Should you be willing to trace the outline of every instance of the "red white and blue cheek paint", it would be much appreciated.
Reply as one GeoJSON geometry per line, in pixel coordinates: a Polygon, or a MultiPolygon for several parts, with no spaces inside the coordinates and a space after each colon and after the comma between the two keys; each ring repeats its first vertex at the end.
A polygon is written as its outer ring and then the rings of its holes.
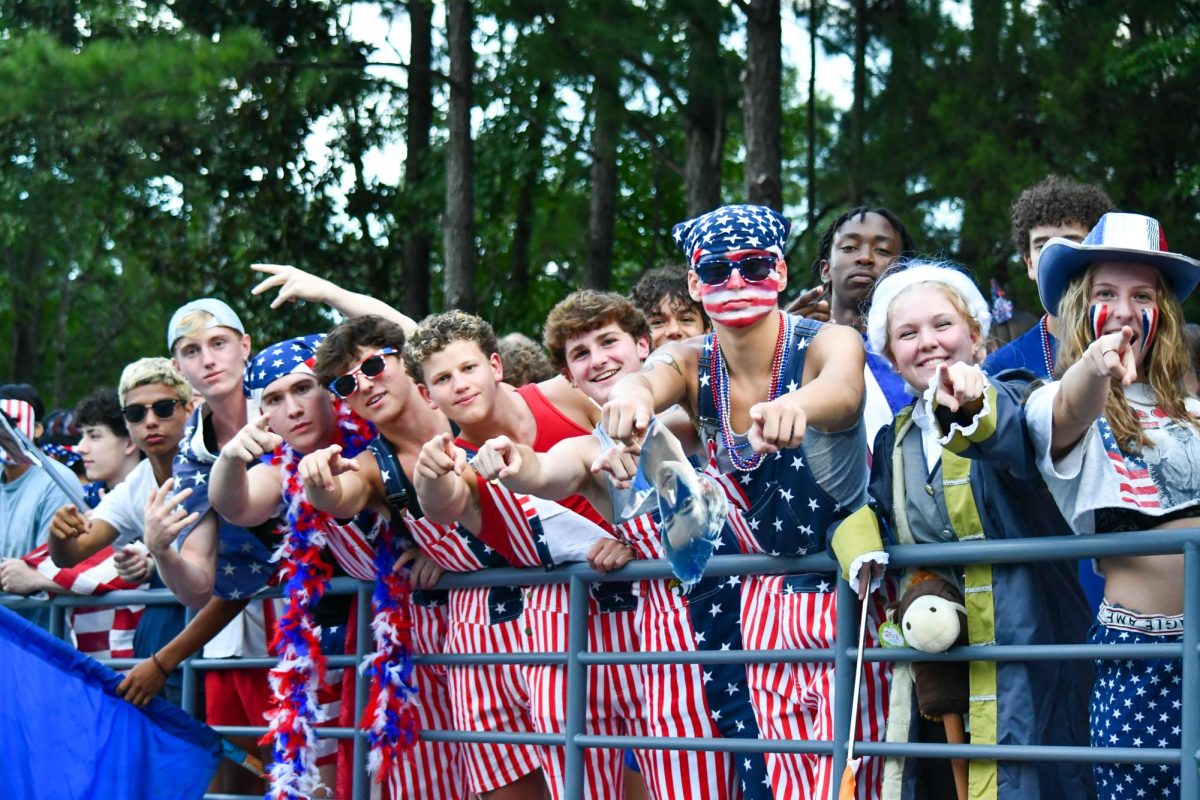
{"type": "MultiPolygon", "coordinates": [[[[699,283],[700,298],[705,311],[713,322],[732,328],[748,327],[762,319],[777,308],[779,295],[782,288],[782,277],[776,265],[764,279],[750,280],[738,269],[738,280],[734,281],[732,271],[724,282],[717,284],[699,283]]],[[[747,258],[760,258],[768,256],[779,260],[778,248],[773,247],[765,250],[748,250],[735,253],[709,254],[698,252],[693,261],[695,267],[707,256],[735,262],[747,258]]]]}
{"type": "Polygon", "coordinates": [[[1144,308],[1141,310],[1142,326],[1142,351],[1147,353],[1156,335],[1159,322],[1159,310],[1156,306],[1155,308],[1144,308]]]}
{"type": "Polygon", "coordinates": [[[1091,329],[1093,333],[1093,340],[1098,339],[1104,335],[1104,329],[1109,317],[1108,305],[1103,303],[1093,304],[1089,307],[1089,315],[1091,322],[1091,329]]]}

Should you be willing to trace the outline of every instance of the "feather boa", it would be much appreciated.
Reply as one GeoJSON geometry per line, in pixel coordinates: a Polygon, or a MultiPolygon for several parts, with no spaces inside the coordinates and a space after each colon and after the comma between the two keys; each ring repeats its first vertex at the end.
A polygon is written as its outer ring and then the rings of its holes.
{"type": "MultiPolygon", "coordinates": [[[[297,469],[302,455],[285,443],[272,456],[272,463],[278,465],[284,478],[283,495],[287,509],[287,525],[281,531],[283,539],[272,558],[280,563],[279,578],[284,587],[285,607],[270,648],[280,661],[269,675],[274,697],[268,714],[269,728],[260,743],[272,743],[274,755],[267,800],[297,800],[311,796],[320,785],[314,754],[318,705],[316,693],[325,680],[326,660],[321,650],[320,629],[315,623],[314,610],[327,588],[333,571],[324,556],[327,526],[336,524],[329,515],[314,508],[307,500],[297,469]]],[[[361,452],[374,435],[374,429],[339,400],[334,402],[339,438],[344,456],[351,458],[361,452]]]]}

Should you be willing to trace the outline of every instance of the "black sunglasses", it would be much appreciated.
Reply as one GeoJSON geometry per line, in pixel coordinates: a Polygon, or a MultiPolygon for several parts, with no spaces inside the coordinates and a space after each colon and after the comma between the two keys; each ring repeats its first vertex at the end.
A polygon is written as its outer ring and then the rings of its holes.
{"type": "Polygon", "coordinates": [[[712,258],[702,261],[695,266],[695,270],[701,282],[707,285],[720,285],[728,281],[734,269],[737,269],[744,281],[751,282],[760,282],[767,279],[775,268],[777,261],[774,256],[751,256],[738,260],[712,258]]]}
{"type": "Polygon", "coordinates": [[[384,356],[397,353],[394,348],[382,348],[382,349],[363,360],[355,369],[330,381],[328,385],[329,390],[340,399],[346,399],[353,395],[358,389],[357,374],[361,372],[365,377],[373,379],[385,372],[386,364],[384,356]]]}
{"type": "Polygon", "coordinates": [[[137,404],[124,406],[121,410],[124,418],[127,422],[135,424],[142,422],[145,418],[148,410],[152,410],[157,418],[161,420],[170,418],[174,415],[176,406],[183,402],[179,399],[162,399],[149,404],[137,404]]]}

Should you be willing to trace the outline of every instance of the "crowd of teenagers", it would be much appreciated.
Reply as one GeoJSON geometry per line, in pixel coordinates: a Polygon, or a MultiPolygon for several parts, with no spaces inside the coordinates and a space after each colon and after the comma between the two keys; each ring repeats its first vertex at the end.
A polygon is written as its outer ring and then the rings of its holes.
{"type": "MultiPolygon", "coordinates": [[[[987,299],[965,267],[927,257],[890,210],[860,206],[836,218],[820,240],[814,287],[781,308],[788,285],[788,219],[764,206],[728,205],[674,226],[681,262],[645,273],[628,296],[589,290],[572,292],[550,311],[540,344],[455,309],[415,322],[382,302],[291,267],[255,264],[275,309],[297,300],[327,304],[345,320],[326,333],[307,331],[257,350],[233,307],[211,296],[184,304],[166,324],[167,357],[141,357],[67,413],[46,414],[34,387],[0,386],[0,411],[62,462],[50,467],[85,483],[89,508],[76,508],[44,469],[5,461],[0,496],[0,590],[30,596],[164,586],[197,614],[185,625],[180,606],[73,607],[69,621],[77,648],[98,658],[140,658],[116,690],[132,704],[180,700],[180,664],[194,654],[223,659],[276,656],[276,668],[205,671],[202,709],[209,725],[270,726],[262,745],[268,781],[232,769],[214,778],[213,791],[264,793],[274,798],[351,796],[351,745],[315,735],[322,725],[365,726],[375,793],[390,799],[565,800],[563,747],[424,741],[422,729],[502,734],[562,733],[566,714],[566,666],[543,663],[413,665],[414,654],[557,653],[567,645],[566,584],[438,590],[442,573],[585,562],[602,573],[667,554],[666,519],[636,486],[639,447],[650,433],[671,437],[727,508],[712,551],[790,556],[832,552],[841,572],[593,583],[588,601],[588,650],[609,653],[833,648],[838,580],[847,580],[868,608],[867,642],[878,646],[918,595],[938,595],[964,620],[957,644],[1181,643],[1183,555],[898,570],[888,567],[888,545],[1197,527],[1200,522],[1200,415],[1195,366],[1200,339],[1180,306],[1200,281],[1200,261],[1171,252],[1155,218],[1117,210],[1102,189],[1051,176],[1019,195],[1012,207],[1013,238],[1046,312],[1026,323],[994,281],[987,299]],[[357,615],[371,615],[369,655],[360,670],[327,667],[326,656],[354,652],[357,615]],[[325,591],[336,574],[374,583],[371,609],[325,591]],[[354,720],[355,679],[370,682],[366,713],[354,720]],[[283,588],[278,601],[254,596],[268,585],[283,588]]],[[[860,740],[1179,749],[1183,698],[1178,659],[979,661],[936,669],[868,661],[855,705],[860,740]]],[[[819,661],[735,664],[696,663],[588,666],[586,728],[589,734],[803,741],[833,739],[834,665],[819,661]]],[[[856,770],[858,799],[1180,798],[1180,767],[1165,765],[864,757],[856,770]]],[[[829,755],[587,748],[584,759],[585,798],[829,799],[839,786],[829,755]]],[[[44,626],[47,609],[22,612],[44,626]]]]}

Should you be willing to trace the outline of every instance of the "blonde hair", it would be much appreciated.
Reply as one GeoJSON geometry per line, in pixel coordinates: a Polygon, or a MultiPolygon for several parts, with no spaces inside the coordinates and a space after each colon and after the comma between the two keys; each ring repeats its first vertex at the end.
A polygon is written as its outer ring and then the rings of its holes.
{"type": "MultiPolygon", "coordinates": [[[[883,354],[895,367],[895,359],[891,350],[891,314],[892,308],[897,300],[914,290],[932,288],[940,291],[966,324],[977,344],[982,343],[982,327],[978,319],[970,312],[967,301],[958,290],[944,282],[931,280],[916,282],[904,288],[893,298],[887,310],[885,330],[885,342],[883,354]]],[[[972,353],[972,357],[977,359],[978,346],[972,353]]]]}
{"type": "MultiPolygon", "coordinates": [[[[174,329],[174,334],[176,342],[181,338],[195,336],[207,329],[215,318],[213,314],[207,311],[199,309],[187,313],[180,318],[174,329]]],[[[172,352],[176,346],[172,343],[172,352]]]]}
{"type": "MultiPolygon", "coordinates": [[[[1170,418],[1198,427],[1197,422],[1186,408],[1183,381],[1191,362],[1183,331],[1184,318],[1180,302],[1156,269],[1156,294],[1159,316],[1156,336],[1144,358],[1142,369],[1156,396],[1160,409],[1170,418]]],[[[1082,355],[1095,338],[1090,313],[1091,295],[1097,263],[1069,283],[1059,302],[1059,342],[1054,377],[1061,377],[1082,355]]],[[[1153,445],[1141,428],[1127,402],[1121,384],[1112,380],[1103,415],[1122,448],[1132,447],[1137,449],[1153,445]]]]}
{"type": "MultiPolygon", "coordinates": [[[[168,359],[160,357],[149,357],[140,359],[127,365],[122,371],[118,388],[119,401],[122,406],[126,405],[129,392],[136,388],[147,385],[161,385],[176,391],[181,401],[186,404],[191,401],[193,394],[192,387],[168,359]]],[[[196,312],[196,314],[207,314],[207,312],[196,312]]]]}

